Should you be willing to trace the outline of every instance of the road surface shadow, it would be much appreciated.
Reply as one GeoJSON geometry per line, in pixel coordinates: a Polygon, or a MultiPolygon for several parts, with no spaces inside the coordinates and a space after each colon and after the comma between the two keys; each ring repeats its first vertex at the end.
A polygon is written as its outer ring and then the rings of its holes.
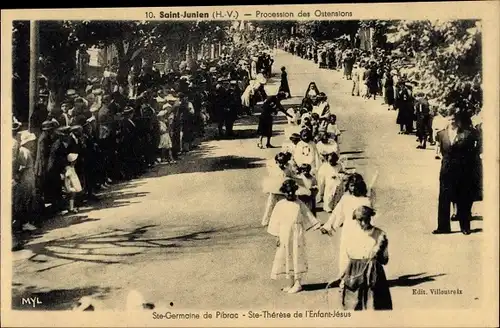
{"type": "Polygon", "coordinates": [[[410,287],[418,285],[424,283],[428,282],[435,281],[437,277],[445,276],[446,274],[442,273],[433,275],[426,275],[426,271],[422,273],[405,275],[398,278],[389,280],[389,287],[410,287]]]}
{"type": "Polygon", "coordinates": [[[150,192],[125,192],[121,191],[121,188],[117,186],[118,187],[111,191],[106,191],[99,194],[98,195],[100,199],[91,206],[83,208],[79,210],[79,214],[86,213],[97,210],[103,209],[116,208],[126,206],[132,204],[140,202],[138,201],[131,201],[127,199],[135,199],[141,197],[145,197],[150,192]]]}
{"type": "Polygon", "coordinates": [[[261,161],[265,158],[255,157],[246,157],[230,155],[226,156],[205,157],[206,152],[201,151],[199,152],[194,152],[189,154],[179,163],[172,165],[157,166],[147,173],[143,175],[140,179],[156,178],[164,176],[191,173],[214,172],[228,170],[250,169],[263,167],[266,165],[261,161]]]}
{"type": "Polygon", "coordinates": [[[340,281],[336,280],[338,281],[323,283],[305,284],[302,286],[304,291],[312,291],[323,290],[327,289],[327,285],[328,287],[328,289],[334,288],[338,288],[339,286],[340,281]]]}
{"type": "MultiPolygon", "coordinates": [[[[403,275],[396,279],[388,280],[389,287],[409,287],[432,281],[435,281],[436,277],[444,276],[446,274],[440,274],[423,276],[427,273],[420,273],[418,274],[403,275]]],[[[339,288],[340,281],[337,281],[325,283],[303,284],[303,291],[315,291],[328,289],[335,288],[339,288]]]]}
{"type": "Polygon", "coordinates": [[[192,252],[193,248],[200,252],[213,252],[213,247],[238,248],[240,244],[234,240],[239,240],[260,235],[262,230],[260,225],[251,226],[245,225],[222,228],[195,226],[170,226],[160,227],[156,225],[144,225],[131,230],[115,229],[102,232],[66,237],[45,241],[33,242],[26,245],[24,249],[32,254],[27,260],[36,264],[41,267],[34,272],[40,273],[71,264],[81,262],[109,265],[123,263],[130,257],[153,251],[162,255],[178,253],[184,251],[192,252]],[[166,229],[169,236],[162,237],[148,236],[148,232],[154,233],[161,228],[166,229]],[[176,227],[182,231],[175,232],[176,227]]]}
{"type": "Polygon", "coordinates": [[[354,150],[352,151],[342,151],[341,150],[340,155],[346,155],[350,154],[348,155],[361,154],[365,152],[362,150],[354,150]]]}
{"type": "Polygon", "coordinates": [[[66,310],[71,310],[80,299],[85,296],[90,296],[97,299],[104,299],[110,291],[109,287],[104,288],[95,286],[83,288],[65,289],[57,289],[45,291],[42,289],[35,286],[28,286],[24,288],[21,287],[15,288],[21,284],[13,285],[12,294],[12,310],[29,310],[33,311],[48,310],[53,310],[57,311],[66,310]],[[35,299],[36,303],[34,307],[32,304],[23,304],[23,298],[28,298],[35,299]]]}

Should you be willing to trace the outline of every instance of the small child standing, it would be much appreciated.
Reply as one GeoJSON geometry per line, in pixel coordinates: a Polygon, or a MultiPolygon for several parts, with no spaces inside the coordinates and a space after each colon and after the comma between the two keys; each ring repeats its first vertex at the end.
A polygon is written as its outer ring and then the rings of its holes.
{"type": "Polygon", "coordinates": [[[335,114],[331,114],[329,118],[330,120],[327,129],[328,132],[337,143],[338,145],[339,139],[338,141],[340,134],[341,136],[341,132],[336,122],[337,120],[337,118],[335,114]]]}
{"type": "Polygon", "coordinates": [[[78,154],[74,153],[71,153],[67,155],[68,164],[65,169],[64,178],[64,182],[65,188],[69,198],[69,207],[68,212],[74,214],[78,213],[78,211],[75,207],[75,199],[77,194],[82,191],[82,187],[79,179],[77,174],[75,170],[75,166],[77,158],[78,158],[78,154]]]}
{"type": "Polygon", "coordinates": [[[286,198],[279,201],[276,205],[271,216],[268,232],[272,235],[278,237],[277,244],[277,248],[271,272],[271,279],[276,279],[283,275],[290,279],[290,285],[282,290],[288,293],[299,293],[302,289],[301,279],[308,270],[307,259],[305,251],[305,238],[304,233],[312,228],[317,231],[320,223],[313,214],[301,201],[297,199],[296,193],[298,186],[296,182],[292,180],[286,180],[281,187],[280,191],[285,194],[286,198]]]}
{"type": "Polygon", "coordinates": [[[167,117],[167,110],[162,110],[157,115],[159,120],[160,130],[160,142],[158,147],[160,151],[161,157],[162,162],[167,162],[165,163],[171,164],[176,163],[173,157],[172,150],[172,143],[170,135],[168,118],[167,117]]]}
{"type": "MultiPolygon", "coordinates": [[[[297,177],[301,179],[305,189],[303,194],[298,191],[298,198],[306,204],[310,211],[316,216],[316,195],[318,190],[317,183],[317,179],[311,175],[311,166],[308,164],[304,164],[298,168],[298,172],[299,174],[297,177]]],[[[299,186],[299,191],[301,189],[299,186]]]]}

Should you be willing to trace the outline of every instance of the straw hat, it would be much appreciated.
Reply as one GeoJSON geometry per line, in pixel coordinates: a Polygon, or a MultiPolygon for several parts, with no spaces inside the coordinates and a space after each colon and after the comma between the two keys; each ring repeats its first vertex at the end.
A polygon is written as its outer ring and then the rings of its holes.
{"type": "Polygon", "coordinates": [[[77,160],[78,156],[78,154],[76,153],[71,153],[67,155],[67,161],[71,163],[77,160]]]}
{"type": "Polygon", "coordinates": [[[76,90],[72,89],[68,89],[66,93],[66,96],[69,97],[76,97],[78,96],[76,92],[76,90]]]}
{"type": "Polygon", "coordinates": [[[22,131],[20,135],[20,144],[21,146],[31,141],[37,140],[35,134],[31,133],[28,131],[22,131]]]}

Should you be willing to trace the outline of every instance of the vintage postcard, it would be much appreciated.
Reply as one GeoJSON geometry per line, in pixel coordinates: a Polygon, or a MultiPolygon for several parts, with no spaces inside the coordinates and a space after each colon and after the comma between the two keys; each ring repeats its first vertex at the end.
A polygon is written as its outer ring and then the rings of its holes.
{"type": "Polygon", "coordinates": [[[14,327],[237,326],[382,327],[498,327],[499,55],[499,3],[494,1],[345,4],[25,10],[1,11],[1,134],[1,325],[14,327]]]}

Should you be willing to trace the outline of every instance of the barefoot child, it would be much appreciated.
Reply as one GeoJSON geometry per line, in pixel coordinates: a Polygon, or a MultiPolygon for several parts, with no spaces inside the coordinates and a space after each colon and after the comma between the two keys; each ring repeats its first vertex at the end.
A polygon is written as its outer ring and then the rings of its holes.
{"type": "Polygon", "coordinates": [[[78,158],[78,154],[74,153],[71,153],[67,155],[68,164],[65,169],[64,179],[65,189],[68,194],[69,202],[69,207],[68,212],[74,214],[79,212],[74,206],[76,194],[82,191],[82,187],[79,179],[77,174],[75,170],[75,166],[77,158],[78,158]]]}
{"type": "Polygon", "coordinates": [[[271,279],[276,279],[281,276],[286,276],[290,281],[289,287],[284,288],[283,291],[290,293],[296,293],[302,290],[301,280],[308,269],[307,260],[305,250],[305,232],[313,227],[315,230],[319,228],[320,223],[314,216],[304,203],[297,199],[296,192],[299,188],[294,180],[286,180],[281,187],[281,192],[284,193],[286,198],[279,201],[276,205],[271,216],[268,232],[272,235],[278,237],[277,244],[277,248],[271,272],[271,279]]]}

